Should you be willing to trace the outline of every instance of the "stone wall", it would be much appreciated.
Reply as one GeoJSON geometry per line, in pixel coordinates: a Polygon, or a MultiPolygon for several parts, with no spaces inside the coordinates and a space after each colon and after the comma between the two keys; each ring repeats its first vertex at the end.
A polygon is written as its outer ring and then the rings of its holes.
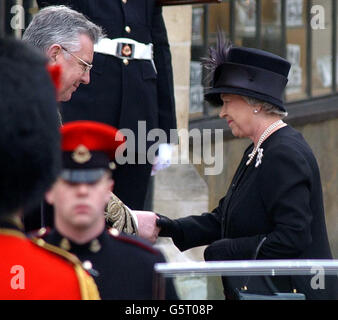
{"type": "Polygon", "coordinates": [[[326,222],[332,253],[337,260],[338,258],[338,178],[338,118],[314,124],[310,124],[300,127],[295,128],[301,131],[307,141],[310,145],[317,159],[320,168],[323,191],[325,212],[326,216],[326,222]]]}
{"type": "MultiPolygon", "coordinates": [[[[155,212],[162,213],[171,218],[177,218],[188,215],[200,210],[204,211],[208,211],[208,189],[206,183],[198,174],[193,165],[178,165],[172,166],[165,170],[156,174],[154,181],[154,198],[153,209],[155,212]]],[[[172,57],[177,121],[178,129],[188,129],[189,106],[190,68],[191,28],[191,19],[192,15],[191,6],[187,5],[183,6],[164,7],[163,10],[164,19],[166,24],[172,57]]],[[[164,254],[168,262],[186,262],[190,261],[203,260],[203,248],[194,248],[183,253],[178,250],[170,238],[160,238],[156,245],[164,254]]],[[[205,299],[207,296],[207,284],[206,279],[202,278],[194,279],[190,277],[184,277],[175,280],[177,290],[181,298],[186,299],[205,299]]],[[[186,150],[190,149],[187,141],[180,141],[180,147],[186,150]]],[[[176,155],[179,147],[173,148],[176,155]]]]}
{"type": "Polygon", "coordinates": [[[169,6],[163,8],[163,14],[168,34],[172,59],[174,78],[175,96],[176,106],[177,122],[178,128],[188,128],[189,106],[190,69],[191,45],[191,22],[192,12],[190,4],[185,6],[169,6]]]}

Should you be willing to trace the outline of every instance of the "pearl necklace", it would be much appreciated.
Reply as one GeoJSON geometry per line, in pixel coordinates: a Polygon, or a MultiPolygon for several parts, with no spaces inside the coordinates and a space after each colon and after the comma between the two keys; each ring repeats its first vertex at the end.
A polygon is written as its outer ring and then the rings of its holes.
{"type": "Polygon", "coordinates": [[[257,157],[255,166],[256,168],[261,164],[263,156],[263,148],[260,148],[260,147],[263,142],[271,132],[272,130],[285,123],[281,120],[278,120],[269,126],[263,133],[260,137],[256,146],[250,154],[248,155],[249,159],[246,163],[247,166],[251,163],[257,152],[257,157]]]}

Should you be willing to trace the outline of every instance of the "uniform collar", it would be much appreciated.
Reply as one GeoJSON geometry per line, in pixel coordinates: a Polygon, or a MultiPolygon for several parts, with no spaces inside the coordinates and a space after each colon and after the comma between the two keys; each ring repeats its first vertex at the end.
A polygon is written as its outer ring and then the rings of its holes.
{"type": "Polygon", "coordinates": [[[16,217],[12,216],[14,217],[9,217],[3,218],[5,217],[0,218],[0,229],[7,229],[14,230],[19,232],[24,233],[24,227],[19,217],[16,217]]]}
{"type": "Polygon", "coordinates": [[[104,241],[107,235],[106,234],[105,230],[97,237],[88,242],[83,244],[79,244],[69,239],[61,234],[55,229],[51,232],[51,233],[46,236],[46,240],[51,243],[67,251],[77,254],[84,252],[98,253],[102,248],[103,244],[104,241]]]}

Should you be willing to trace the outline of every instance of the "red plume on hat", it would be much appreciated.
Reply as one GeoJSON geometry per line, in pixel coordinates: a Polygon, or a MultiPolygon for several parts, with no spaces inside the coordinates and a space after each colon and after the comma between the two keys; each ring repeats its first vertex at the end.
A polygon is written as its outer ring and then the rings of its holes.
{"type": "Polygon", "coordinates": [[[61,84],[61,72],[62,74],[61,66],[56,64],[54,65],[47,65],[47,69],[51,77],[53,83],[57,92],[60,88],[61,84]]]}

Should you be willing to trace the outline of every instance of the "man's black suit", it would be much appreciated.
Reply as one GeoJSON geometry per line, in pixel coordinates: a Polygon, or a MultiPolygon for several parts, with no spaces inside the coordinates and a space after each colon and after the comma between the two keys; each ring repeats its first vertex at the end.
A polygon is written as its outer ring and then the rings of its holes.
{"type": "MultiPolygon", "coordinates": [[[[138,142],[138,121],[146,121],[146,135],[151,129],[158,128],[163,129],[169,138],[170,129],[176,129],[176,121],[171,57],[166,30],[162,15],[162,8],[156,5],[154,0],[123,1],[119,0],[38,0],[40,7],[49,4],[65,4],[85,14],[90,20],[103,28],[108,38],[129,38],[145,44],[153,43],[155,69],[150,60],[130,60],[126,66],[122,59],[109,55],[95,53],[91,75],[90,85],[80,86],[70,101],[62,105],[62,116],[64,122],[83,119],[103,122],[119,128],[129,129],[135,133],[135,141],[138,142]]],[[[147,160],[146,164],[130,164],[118,166],[114,173],[115,186],[114,191],[119,198],[132,209],[143,209],[144,202],[152,165],[147,160]]],[[[146,150],[155,142],[149,141],[145,146],[144,150],[137,149],[136,162],[139,155],[144,159],[146,154],[139,153],[146,150]]],[[[141,137],[141,143],[145,143],[145,138],[141,137]]]]}

